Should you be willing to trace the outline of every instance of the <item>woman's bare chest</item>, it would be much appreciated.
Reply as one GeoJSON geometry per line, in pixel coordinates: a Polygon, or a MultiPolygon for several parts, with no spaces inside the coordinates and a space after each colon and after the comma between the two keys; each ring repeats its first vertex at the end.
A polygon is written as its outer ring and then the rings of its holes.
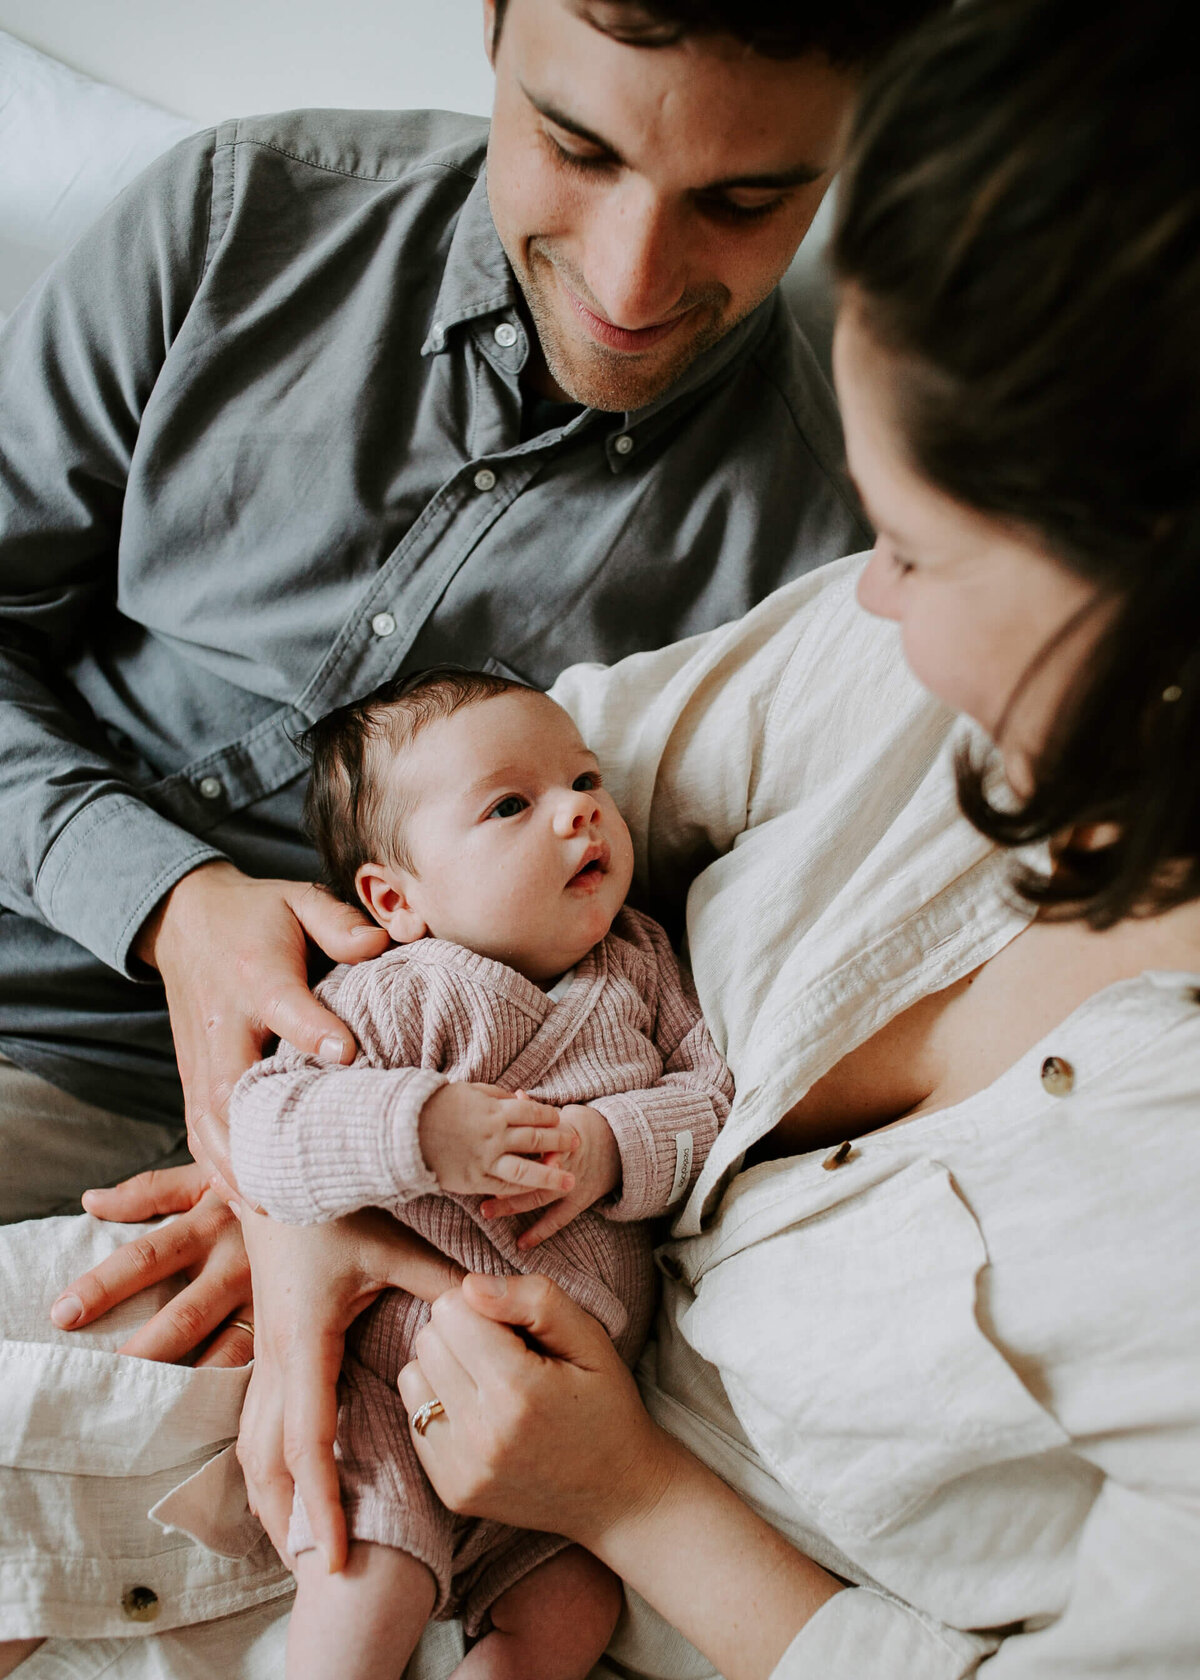
{"type": "Polygon", "coordinates": [[[1095,934],[1084,926],[1033,923],[973,974],[914,1003],[841,1059],[799,1100],[757,1149],[754,1158],[766,1158],[830,1145],[962,1102],[988,1086],[1095,991],[1152,965],[1153,958],[1144,943],[1095,934]]]}

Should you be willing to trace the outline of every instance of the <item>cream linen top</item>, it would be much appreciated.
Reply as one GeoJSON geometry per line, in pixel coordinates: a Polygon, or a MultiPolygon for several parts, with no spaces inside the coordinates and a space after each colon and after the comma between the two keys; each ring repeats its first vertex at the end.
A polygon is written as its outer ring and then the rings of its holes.
{"type": "MultiPolygon", "coordinates": [[[[959,1105],[857,1141],[846,1165],[826,1172],[822,1153],[738,1170],[743,1154],[835,1061],[919,997],[949,985],[1001,949],[1028,920],[1004,890],[1009,866],[956,813],[949,757],[958,725],[905,672],[894,627],[866,618],[852,598],[861,561],[848,560],[783,589],[737,624],[611,668],[575,667],[555,689],[578,719],[634,832],[643,886],[663,914],[685,893],[692,966],[705,1014],[737,1080],[737,1102],[662,1256],[666,1287],[657,1338],[642,1367],[649,1408],[809,1555],[853,1584],[820,1609],[785,1653],[774,1680],[988,1680],[1179,1679],[1200,1669],[1200,1017],[1193,975],[1147,974],[1096,994],[988,1089],[959,1105]],[[1048,1093],[1039,1072],[1051,1053],[1075,1069],[1070,1095],[1048,1093]]],[[[132,1578],[160,1592],[153,1677],[196,1673],[193,1647],[220,1631],[222,1672],[266,1677],[286,1584],[255,1547],[217,1561],[178,1534],[188,1489],[161,1497],[232,1435],[245,1373],[192,1372],[116,1357],[101,1327],[68,1337],[45,1326],[45,1307],[74,1268],[47,1255],[48,1227],[126,1235],[127,1229],[58,1220],[39,1231],[45,1300],[0,1352],[15,1369],[0,1385],[5,1532],[0,1541],[7,1633],[21,1633],[17,1604],[68,1632],[111,1636],[70,1650],[73,1673],[116,1675],[121,1633],[153,1631],[123,1619],[122,1592],[132,1578]],[[132,1519],[157,1498],[160,1527],[132,1519]]],[[[632,1594],[612,1651],[624,1674],[656,1680],[706,1680],[710,1665],[632,1594]]],[[[10,1301],[32,1269],[16,1252],[1,1291],[10,1301]]]]}
{"type": "MultiPolygon", "coordinates": [[[[982,1670],[990,1680],[1117,1675],[1145,1680],[1200,1672],[1200,1017],[1194,974],[1148,973],[1095,994],[988,1088],[956,1106],[858,1140],[844,1166],[825,1171],[826,1150],[737,1172],[743,1154],[839,1059],[914,1001],[963,977],[1002,948],[1029,920],[1006,887],[1011,867],[956,811],[951,758],[961,728],[906,672],[894,626],[867,617],[855,603],[856,558],[780,590],[738,624],[611,669],[574,668],[554,690],[577,718],[632,829],[651,901],[665,900],[692,863],[710,858],[686,899],[691,964],[705,1014],[735,1074],[737,1101],[661,1259],[667,1278],[656,1351],[642,1365],[650,1409],[818,1561],[856,1585],[831,1599],[800,1633],[776,1670],[776,1680],[950,1680],[982,1670]],[[1074,1089],[1055,1096],[1040,1076],[1048,1055],[1071,1064],[1074,1089]]],[[[633,1672],[676,1680],[712,1671],[636,1600],[613,1652],[633,1672]]]]}

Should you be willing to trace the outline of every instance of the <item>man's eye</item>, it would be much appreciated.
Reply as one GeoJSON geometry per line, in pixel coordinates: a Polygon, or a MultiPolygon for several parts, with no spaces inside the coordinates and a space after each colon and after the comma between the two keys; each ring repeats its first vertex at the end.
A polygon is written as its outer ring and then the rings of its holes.
{"type": "Polygon", "coordinates": [[[590,771],[582,774],[575,779],[572,785],[574,791],[592,791],[601,786],[601,777],[599,771],[590,771]]]}
{"type": "Polygon", "coordinates": [[[785,202],[785,195],[777,195],[764,201],[749,204],[741,203],[723,196],[700,198],[699,203],[703,213],[711,219],[736,224],[744,224],[764,220],[776,212],[785,202]]]}
{"type": "Polygon", "coordinates": [[[580,153],[565,146],[548,132],[545,136],[557,161],[569,168],[588,173],[602,172],[613,167],[613,159],[604,153],[580,153]]]}
{"type": "Polygon", "coordinates": [[[509,818],[517,815],[526,808],[527,801],[521,797],[513,795],[504,797],[489,813],[489,817],[509,818]]]}

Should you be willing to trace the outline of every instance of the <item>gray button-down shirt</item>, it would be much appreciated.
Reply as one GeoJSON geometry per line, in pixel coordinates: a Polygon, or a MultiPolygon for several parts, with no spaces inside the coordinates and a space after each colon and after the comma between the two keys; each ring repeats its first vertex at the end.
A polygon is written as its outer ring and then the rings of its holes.
{"type": "Polygon", "coordinates": [[[776,293],[701,358],[665,396],[631,415],[590,412],[522,443],[520,373],[529,352],[528,326],[486,203],[484,123],[442,113],[308,112],[231,123],[183,143],[126,192],[7,324],[0,349],[0,1050],[86,1099],[139,1116],[178,1113],[180,1102],[161,988],[138,973],[129,947],[153,904],[191,867],[222,855],[250,873],[311,876],[315,861],[299,825],[305,766],[293,740],[309,721],[398,671],[444,660],[509,669],[541,685],[578,659],[610,661],[732,619],[781,582],[868,540],[840,469],[840,437],[831,392],[776,293]]]}

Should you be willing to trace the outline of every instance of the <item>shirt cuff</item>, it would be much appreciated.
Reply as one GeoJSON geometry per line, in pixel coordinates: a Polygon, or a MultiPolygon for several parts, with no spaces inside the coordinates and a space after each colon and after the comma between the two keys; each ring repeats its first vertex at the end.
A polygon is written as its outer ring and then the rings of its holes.
{"type": "Polygon", "coordinates": [[[894,1599],[866,1587],[850,1587],[837,1592],[821,1606],[786,1651],[769,1680],[897,1680],[960,1680],[977,1672],[980,1661],[995,1650],[997,1642],[957,1632],[894,1599]]]}
{"type": "Polygon", "coordinates": [[[34,897],[49,924],[70,937],[130,980],[150,977],[133,955],[132,946],[144,922],[168,891],[184,876],[205,862],[227,861],[224,854],[164,818],[130,793],[103,794],[85,806],[57,836],[40,866],[34,897]]]}

